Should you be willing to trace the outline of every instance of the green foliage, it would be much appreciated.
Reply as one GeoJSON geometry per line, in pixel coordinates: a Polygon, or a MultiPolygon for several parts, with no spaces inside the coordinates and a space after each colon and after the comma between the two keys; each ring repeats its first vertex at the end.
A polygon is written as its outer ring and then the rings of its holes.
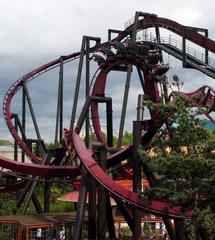
{"type": "Polygon", "coordinates": [[[175,73],[172,77],[172,81],[173,79],[172,84],[173,86],[177,87],[178,92],[183,85],[184,84],[175,73]]]}
{"type": "Polygon", "coordinates": [[[132,142],[133,142],[133,134],[128,132],[127,130],[123,136],[122,141],[122,145],[127,145],[132,142]]]}
{"type": "Polygon", "coordinates": [[[173,204],[181,204],[188,208],[193,209],[193,216],[192,221],[187,221],[188,229],[195,229],[205,237],[202,239],[214,239],[215,233],[215,163],[214,159],[215,139],[215,133],[205,128],[203,122],[198,117],[202,109],[195,109],[177,95],[174,104],[158,105],[149,102],[150,109],[159,109],[161,118],[165,124],[158,137],[152,141],[151,146],[155,152],[155,156],[149,156],[144,152],[140,152],[142,162],[156,173],[160,179],[158,184],[150,189],[146,189],[142,194],[147,196],[151,199],[159,199],[164,198],[173,204]]]}
{"type": "Polygon", "coordinates": [[[0,146],[4,146],[11,145],[13,144],[8,140],[0,139],[0,146]]]}
{"type": "MultiPolygon", "coordinates": [[[[56,199],[69,191],[71,191],[71,187],[67,185],[63,184],[59,184],[57,185],[53,184],[51,190],[51,202],[50,200],[51,206],[51,212],[63,212],[74,211],[74,207],[72,203],[70,202],[61,202],[56,199]]],[[[13,214],[17,212],[19,214],[21,209],[17,209],[16,205],[17,197],[20,193],[12,193],[14,194],[8,193],[1,193],[0,196],[1,201],[0,202],[0,215],[9,215],[13,214]]],[[[42,207],[44,203],[44,193],[42,184],[39,184],[36,189],[36,194],[40,203],[42,207]]],[[[36,212],[35,208],[31,200],[26,213],[27,214],[35,214],[36,212]]]]}
{"type": "Polygon", "coordinates": [[[122,235],[124,238],[127,237],[131,237],[132,235],[132,233],[129,227],[123,227],[122,230],[122,235]]]}
{"type": "Polygon", "coordinates": [[[0,202],[0,215],[8,215],[13,214],[13,213],[16,209],[15,195],[13,194],[5,193],[1,193],[0,196],[1,201],[0,202]]]}
{"type": "Polygon", "coordinates": [[[54,143],[50,142],[52,143],[46,144],[47,151],[48,150],[53,150],[60,145],[58,143],[54,143]]]}
{"type": "Polygon", "coordinates": [[[166,75],[167,74],[163,74],[163,75],[156,76],[156,80],[160,83],[164,84],[168,84],[168,79],[166,75]]]}
{"type": "Polygon", "coordinates": [[[61,184],[57,186],[53,186],[51,190],[51,212],[63,212],[74,211],[74,207],[72,203],[70,202],[66,202],[58,201],[57,198],[62,196],[62,195],[67,193],[72,190],[70,186],[63,184],[61,184]]]}
{"type": "MultiPolygon", "coordinates": [[[[129,145],[127,144],[132,143],[133,139],[133,134],[128,132],[129,131],[125,131],[125,135],[124,133],[122,140],[122,145],[129,145]]],[[[97,141],[96,135],[94,134],[90,134],[89,139],[91,141],[97,141]]],[[[113,145],[116,146],[118,141],[118,138],[115,136],[113,136],[113,145]]],[[[103,135],[106,137],[104,138],[107,138],[105,133],[103,131],[103,135]]]]}
{"type": "Polygon", "coordinates": [[[165,123],[165,127],[161,129],[162,138],[156,139],[152,142],[152,146],[157,150],[164,150],[168,147],[172,150],[182,153],[182,146],[186,147],[187,151],[190,153],[195,152],[199,154],[205,151],[206,143],[214,143],[213,134],[209,130],[204,127],[204,121],[200,120],[198,116],[201,114],[199,110],[195,109],[185,100],[179,96],[176,95],[174,104],[155,104],[149,101],[146,102],[148,108],[152,111],[159,108],[160,116],[161,120],[165,123]]]}
{"type": "MultiPolygon", "coordinates": [[[[193,229],[193,226],[205,234],[203,239],[213,239],[215,225],[214,216],[215,212],[214,203],[214,173],[215,167],[213,150],[215,149],[214,132],[204,128],[204,124],[198,117],[202,109],[195,109],[187,102],[178,96],[174,96],[175,100],[174,104],[159,105],[149,102],[148,105],[150,110],[160,110],[160,117],[165,123],[164,127],[160,132],[160,137],[153,140],[151,144],[156,155],[152,157],[148,157],[144,151],[141,155],[143,163],[156,172],[160,178],[159,184],[151,189],[147,189],[142,193],[152,199],[166,198],[171,204],[181,204],[194,210],[192,221],[186,221],[186,229],[193,229]],[[170,151],[169,155],[167,150],[170,151]]],[[[177,78],[175,78],[176,82],[175,86],[179,89],[179,83],[177,78]]]]}

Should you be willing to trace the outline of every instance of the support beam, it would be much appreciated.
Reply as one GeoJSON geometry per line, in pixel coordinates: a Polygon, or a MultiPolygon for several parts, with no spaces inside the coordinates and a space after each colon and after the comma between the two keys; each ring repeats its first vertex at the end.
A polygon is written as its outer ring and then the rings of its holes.
{"type": "Polygon", "coordinates": [[[60,107],[59,111],[60,119],[59,129],[60,127],[59,136],[59,143],[62,140],[63,136],[63,105],[64,107],[63,101],[64,91],[64,87],[63,70],[64,70],[63,68],[64,64],[63,66],[64,57],[62,56],[61,55],[60,62],[59,78],[60,84],[60,107]]]}
{"type": "Polygon", "coordinates": [[[84,58],[85,52],[85,46],[86,42],[85,40],[85,36],[83,36],[82,41],[80,57],[79,61],[78,72],[76,82],[75,93],[73,103],[72,114],[70,124],[70,129],[71,131],[74,127],[76,115],[77,106],[78,102],[79,92],[81,80],[82,70],[84,58]]]}
{"type": "Polygon", "coordinates": [[[24,130],[18,115],[17,116],[17,121],[18,127],[21,133],[23,141],[27,144],[27,138],[25,134],[25,130],[24,130]]]}
{"type": "Polygon", "coordinates": [[[61,141],[63,134],[63,65],[64,57],[62,56],[61,55],[60,60],[59,76],[58,91],[57,108],[56,114],[56,118],[55,135],[55,143],[59,143],[61,141]]]}
{"type": "Polygon", "coordinates": [[[138,97],[137,112],[137,121],[141,121],[143,120],[144,108],[144,96],[143,94],[139,94],[138,97]]]}
{"type": "Polygon", "coordinates": [[[120,124],[119,128],[118,141],[117,146],[119,149],[122,145],[122,141],[124,129],[125,120],[127,107],[128,98],[130,85],[131,75],[132,66],[129,63],[128,68],[126,80],[124,93],[123,102],[121,113],[120,124]]]}
{"type": "MultiPolygon", "coordinates": [[[[24,140],[23,135],[25,135],[26,121],[26,97],[24,87],[22,90],[22,127],[23,131],[22,140],[26,143],[25,138],[24,140]]],[[[25,162],[25,155],[23,149],[22,151],[22,158],[21,156],[22,162],[25,162]]]]}
{"type": "Polygon", "coordinates": [[[110,196],[108,192],[106,190],[106,206],[107,222],[107,226],[109,235],[109,239],[115,240],[116,238],[116,236],[115,229],[113,216],[111,203],[110,198],[110,196]]]}
{"type": "MultiPolygon", "coordinates": [[[[49,182],[44,182],[44,211],[45,213],[50,212],[50,209],[51,205],[50,207],[51,195],[51,185],[53,185],[49,182]]],[[[46,178],[46,180],[50,180],[48,179],[46,178]]]]}
{"type": "Polygon", "coordinates": [[[80,187],[79,193],[79,197],[78,202],[76,215],[75,219],[74,234],[73,238],[74,240],[78,240],[82,239],[82,229],[84,222],[84,214],[86,201],[87,191],[87,173],[86,168],[85,170],[83,166],[82,168],[82,175],[80,187]]]}
{"type": "MultiPolygon", "coordinates": [[[[25,191],[24,189],[25,195],[25,201],[23,198],[23,205],[21,210],[21,214],[25,214],[29,205],[30,201],[35,193],[35,191],[37,184],[37,180],[40,178],[37,176],[33,178],[33,180],[28,182],[25,191]]],[[[46,164],[49,158],[48,154],[46,154],[42,161],[42,164],[46,164]]],[[[35,207],[37,208],[35,209],[41,208],[41,209],[43,208],[38,205],[40,205],[39,202],[40,201],[35,200],[35,198],[37,198],[36,194],[34,197],[34,203],[35,201],[38,207],[39,208],[35,207]]]]}
{"type": "Polygon", "coordinates": [[[133,220],[130,212],[129,211],[129,210],[125,204],[125,203],[122,202],[119,198],[115,198],[115,202],[116,202],[119,209],[125,220],[129,227],[132,232],[134,231],[134,229],[133,220]]]}
{"type": "MultiPolygon", "coordinates": [[[[86,40],[86,79],[85,83],[86,81],[85,91],[86,99],[87,99],[90,93],[90,57],[89,53],[90,45],[90,41],[88,37],[86,40]]],[[[89,147],[89,136],[90,126],[89,109],[88,110],[86,114],[85,127],[85,142],[87,147],[89,147]]]]}
{"type": "Polygon", "coordinates": [[[25,187],[21,193],[18,197],[16,204],[16,207],[17,209],[20,208],[21,204],[23,203],[24,199],[28,192],[31,185],[31,181],[28,181],[26,185],[25,186],[25,187]]]}
{"type": "MultiPolygon", "coordinates": [[[[107,224],[106,219],[107,215],[106,208],[106,198],[105,189],[103,186],[99,185],[98,188],[98,212],[97,221],[98,225],[97,232],[97,239],[105,239],[106,229],[107,224]]],[[[103,170],[107,169],[106,168],[106,164],[107,150],[103,144],[99,144],[93,147],[95,148],[94,157],[95,159],[103,170]]]]}
{"type": "Polygon", "coordinates": [[[42,208],[38,198],[35,192],[32,194],[32,201],[36,210],[37,213],[43,213],[43,209],[42,208]]]}
{"type": "MultiPolygon", "coordinates": [[[[142,124],[141,121],[134,121],[133,124],[133,153],[132,157],[133,177],[133,192],[134,192],[138,194],[142,191],[142,183],[141,168],[141,164],[138,151],[139,151],[141,144],[141,134],[142,130],[141,129],[142,124]]],[[[137,240],[141,239],[141,211],[137,209],[134,209],[133,214],[133,224],[134,228],[133,235],[133,239],[137,240]]],[[[141,115],[140,113],[137,115],[141,115]]]]}
{"type": "Polygon", "coordinates": [[[112,34],[119,34],[123,31],[112,29],[108,29],[108,41],[112,41],[112,34]]]}
{"type": "MultiPolygon", "coordinates": [[[[142,129],[144,113],[144,97],[143,93],[138,95],[137,112],[137,121],[133,121],[133,153],[132,158],[133,178],[133,192],[137,193],[138,195],[142,190],[142,179],[141,170],[142,168],[139,155],[139,150],[141,146],[142,140],[141,142],[142,133],[142,129]]],[[[141,239],[141,211],[137,209],[134,209],[133,214],[133,224],[134,228],[133,235],[133,239],[137,239],[135,240],[141,239]]]]}
{"type": "Polygon", "coordinates": [[[29,205],[30,201],[35,190],[36,189],[38,177],[36,177],[31,184],[31,185],[27,194],[26,195],[26,199],[25,199],[21,210],[21,214],[25,214],[29,205]]]}
{"type": "Polygon", "coordinates": [[[186,60],[186,39],[183,35],[182,40],[182,51],[183,55],[182,57],[183,59],[182,58],[183,67],[186,67],[186,63],[187,65],[186,60]]]}
{"type": "Polygon", "coordinates": [[[88,180],[89,192],[89,196],[88,213],[88,239],[96,239],[96,182],[94,178],[93,177],[89,177],[88,180]]]}
{"type": "Polygon", "coordinates": [[[106,221],[106,202],[105,189],[101,186],[102,185],[98,186],[98,210],[97,221],[98,225],[97,232],[97,239],[105,239],[106,231],[106,226],[107,228],[106,221]]]}
{"type": "MultiPolygon", "coordinates": [[[[118,139],[117,147],[120,148],[122,144],[122,141],[124,129],[125,120],[127,107],[128,96],[129,94],[130,82],[131,78],[132,66],[133,65],[129,64],[128,67],[126,80],[124,93],[122,109],[121,114],[119,130],[118,139]]],[[[132,41],[136,41],[137,28],[139,17],[140,12],[136,12],[135,17],[135,21],[134,21],[132,33],[131,38],[132,41]]]]}
{"type": "MultiPolygon", "coordinates": [[[[18,145],[16,139],[14,139],[14,160],[17,161],[18,159],[18,145]]],[[[14,126],[17,133],[18,131],[18,116],[16,113],[14,116],[14,126]]]]}
{"type": "Polygon", "coordinates": [[[145,91],[145,88],[144,79],[141,71],[138,67],[137,70],[139,78],[143,91],[145,91]]]}
{"type": "MultiPolygon", "coordinates": [[[[208,51],[209,50],[205,48],[205,64],[208,65],[209,56],[208,51]]],[[[205,29],[205,36],[208,37],[208,31],[209,30],[205,29]]]]}
{"type": "MultiPolygon", "coordinates": [[[[100,103],[104,103],[109,104],[111,105],[112,99],[108,97],[91,96],[89,96],[86,100],[83,107],[79,118],[77,122],[77,133],[79,133],[80,132],[86,118],[86,116],[88,112],[90,106],[92,102],[100,103]]],[[[111,119],[111,114],[109,110],[108,109],[112,110],[110,108],[110,106],[107,106],[107,111],[109,111],[108,119],[111,119]]]]}
{"type": "Polygon", "coordinates": [[[28,89],[25,83],[23,83],[23,87],[27,100],[31,115],[34,126],[38,141],[39,141],[39,147],[42,154],[43,156],[45,153],[45,148],[44,150],[42,143],[41,145],[42,140],[39,130],[39,129],[36,118],[33,107],[31,99],[29,93],[28,89]]]}
{"type": "MultiPolygon", "coordinates": [[[[155,29],[157,42],[160,43],[160,31],[159,27],[156,26],[155,29]]],[[[161,62],[163,62],[163,56],[162,51],[163,50],[159,49],[159,53],[161,56],[161,62]]]]}
{"type": "MultiPolygon", "coordinates": [[[[79,62],[78,72],[76,82],[75,93],[73,102],[73,106],[71,119],[70,124],[70,129],[73,129],[74,127],[76,115],[77,106],[78,102],[79,92],[81,80],[84,57],[88,48],[88,55],[91,48],[91,52],[92,50],[97,48],[100,43],[101,39],[96,37],[87,36],[83,36],[82,41],[80,57],[79,62]],[[96,43],[94,47],[90,48],[90,41],[95,41],[96,43]]],[[[89,70],[87,65],[86,68],[86,80],[89,81],[87,78],[88,78],[89,70]]],[[[89,83],[85,84],[88,85],[86,91],[89,92],[89,83]]],[[[88,61],[89,59],[89,54],[88,56],[88,61]]]]}
{"type": "Polygon", "coordinates": [[[107,118],[106,116],[107,121],[106,126],[107,124],[107,146],[109,147],[113,147],[113,122],[112,111],[113,113],[112,108],[112,100],[111,98],[107,98],[109,99],[106,103],[106,112],[107,118]]]}

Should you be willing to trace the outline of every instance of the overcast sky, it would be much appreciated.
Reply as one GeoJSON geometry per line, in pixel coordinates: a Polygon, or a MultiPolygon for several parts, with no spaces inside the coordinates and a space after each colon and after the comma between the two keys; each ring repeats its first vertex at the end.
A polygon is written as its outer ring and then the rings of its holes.
{"type": "MultiPolygon", "coordinates": [[[[55,1],[57,0],[0,0],[0,54],[1,58],[0,65],[0,101],[2,106],[3,97],[6,91],[16,79],[39,66],[59,57],[61,55],[66,55],[80,50],[81,40],[83,35],[101,37],[103,42],[107,40],[107,30],[111,28],[120,30],[124,29],[124,23],[134,15],[136,11],[140,11],[154,13],[161,17],[169,18],[185,25],[200,27],[209,29],[209,36],[214,39],[215,37],[215,20],[214,16],[215,2],[211,0],[197,0],[193,1],[177,0],[114,0],[83,0],[79,1],[67,0],[55,1]]],[[[47,139],[51,139],[48,127],[55,124],[53,119],[55,111],[53,107],[55,105],[57,85],[50,84],[52,73],[47,76],[47,81],[42,83],[40,78],[37,82],[32,83],[31,92],[39,113],[38,120],[42,130],[47,139]]],[[[181,67],[181,63],[170,57],[168,60],[170,64],[170,74],[177,73],[181,79],[185,82],[185,89],[190,90],[200,85],[209,84],[214,86],[214,82],[208,77],[196,71],[184,70],[181,67]]],[[[11,138],[3,119],[1,109],[0,118],[0,138],[11,138]]],[[[113,83],[116,91],[111,92],[113,96],[117,99],[120,86],[113,83]]],[[[76,66],[68,67],[68,72],[72,70],[71,77],[76,75],[76,66]]],[[[138,90],[138,86],[131,88],[131,96],[135,96],[138,90]]],[[[65,95],[69,95],[73,90],[69,88],[65,90],[65,95]]],[[[65,107],[71,108],[71,102],[65,102],[65,107]]],[[[19,107],[19,97],[13,108],[19,107]]],[[[132,111],[127,118],[132,120],[132,111]]],[[[69,119],[70,112],[64,115],[69,119]]],[[[134,105],[129,105],[130,109],[134,109],[134,105]]],[[[134,102],[136,105],[136,98],[134,102]]]]}

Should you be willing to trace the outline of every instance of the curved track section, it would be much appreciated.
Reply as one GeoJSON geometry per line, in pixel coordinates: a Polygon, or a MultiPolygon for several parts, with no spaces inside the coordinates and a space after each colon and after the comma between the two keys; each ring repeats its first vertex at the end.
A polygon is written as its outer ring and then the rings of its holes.
{"type": "MultiPolygon", "coordinates": [[[[39,74],[60,63],[60,58],[59,58],[44,65],[36,69],[25,75],[19,79],[10,87],[5,96],[3,104],[3,112],[5,120],[9,130],[14,138],[22,149],[31,160],[31,161],[36,163],[40,163],[40,161],[36,156],[23,141],[16,130],[12,121],[13,115],[15,115],[11,112],[10,107],[11,109],[11,103],[12,99],[19,89],[30,80],[35,77],[39,74]]],[[[80,55],[80,54],[81,53],[77,52],[64,57],[64,61],[71,59],[72,59],[80,55]]]]}
{"type": "Polygon", "coordinates": [[[92,151],[86,148],[85,145],[78,135],[77,135],[74,130],[73,135],[73,142],[78,155],[81,161],[92,176],[104,187],[114,196],[119,198],[124,201],[125,201],[133,206],[142,210],[145,212],[162,216],[167,216],[173,218],[181,218],[185,216],[190,217],[192,213],[184,209],[180,206],[176,206],[172,207],[167,202],[163,200],[157,201],[150,201],[142,197],[138,197],[136,193],[132,192],[117,184],[106,175],[106,174],[95,161],[92,156],[92,151]]]}
{"type": "Polygon", "coordinates": [[[189,93],[180,92],[176,93],[176,94],[180,95],[186,99],[193,104],[193,105],[198,107],[199,109],[201,106],[202,113],[206,115],[209,120],[215,124],[215,120],[211,115],[210,117],[210,113],[215,111],[215,93],[214,89],[208,86],[202,86],[202,87],[193,92],[189,93]]]}
{"type": "MultiPolygon", "coordinates": [[[[146,29],[152,27],[158,27],[165,28],[183,37],[212,52],[215,53],[215,41],[204,36],[198,33],[192,29],[188,27],[182,25],[174,21],[164,18],[157,17],[156,15],[150,15],[146,14],[143,19],[139,20],[137,26],[137,30],[146,29]]],[[[9,130],[19,145],[30,159],[35,163],[39,163],[40,161],[32,151],[28,147],[22,140],[15,128],[11,119],[13,118],[13,114],[10,110],[10,107],[12,99],[18,90],[26,83],[37,75],[46,70],[60,63],[60,58],[59,58],[34,70],[29,73],[25,75],[14,83],[10,88],[6,94],[4,100],[3,107],[4,117],[9,130]]],[[[133,30],[133,24],[126,29],[124,31],[120,32],[118,36],[112,40],[112,42],[121,41],[131,35],[133,30]]],[[[79,52],[64,56],[64,61],[77,57],[81,54],[79,52]]],[[[110,42],[105,43],[101,44],[96,47],[92,48],[91,51],[94,51],[110,45],[110,42]]],[[[98,135],[100,135],[100,139],[104,138],[99,133],[99,123],[95,120],[93,125],[97,125],[96,130],[98,135]]],[[[94,107],[95,117],[97,113],[94,107]]],[[[103,85],[105,84],[105,80],[103,80],[103,85]]]]}
{"type": "MultiPolygon", "coordinates": [[[[153,65],[153,67],[150,67],[150,71],[147,63],[146,65],[146,61],[148,61],[148,56],[143,56],[133,55],[129,54],[128,50],[125,48],[127,50],[127,54],[118,54],[113,57],[107,59],[105,63],[100,66],[101,70],[95,82],[92,92],[92,96],[105,96],[105,88],[107,80],[108,73],[113,69],[117,67],[117,66],[130,64],[135,66],[143,72],[145,83],[144,81],[143,92],[150,97],[152,101],[157,103],[161,100],[157,84],[149,72],[153,69],[155,75],[159,72],[165,73],[169,68],[165,65],[153,65]]],[[[91,107],[92,116],[92,120],[95,132],[99,141],[106,142],[101,131],[100,120],[99,122],[98,104],[93,103],[91,107]]],[[[156,112],[151,112],[151,116],[154,120],[156,112]]],[[[137,48],[136,50],[138,50],[138,46],[137,48]]]]}
{"type": "Polygon", "coordinates": [[[4,157],[0,157],[0,166],[3,168],[8,169],[14,172],[29,175],[39,176],[46,177],[67,177],[69,176],[75,178],[79,175],[80,175],[80,171],[79,168],[70,166],[62,166],[46,165],[38,164],[22,163],[11,160],[4,157]]]}
{"type": "MultiPolygon", "coordinates": [[[[90,53],[106,51],[107,57],[103,62],[102,58],[94,56],[98,62],[100,71],[95,81],[92,92],[92,96],[104,96],[108,74],[115,68],[122,65],[132,65],[138,68],[144,76],[143,92],[150,97],[153,102],[158,103],[161,101],[158,86],[155,80],[155,75],[160,75],[167,70],[165,66],[157,64],[157,59],[154,64],[149,64],[149,56],[144,55],[144,46],[139,43],[127,42],[132,33],[135,26],[131,25],[110,42],[99,44],[89,50],[90,53]],[[110,51],[115,46],[116,54],[110,51]],[[129,43],[131,47],[129,53],[129,43]]],[[[11,107],[12,99],[23,86],[38,75],[56,66],[61,62],[61,57],[44,65],[25,75],[14,83],[7,92],[4,99],[3,107],[4,117],[8,128],[16,141],[32,162],[38,164],[29,164],[12,161],[0,156],[0,165],[2,168],[9,169],[14,172],[42,177],[70,177],[74,179],[81,174],[79,166],[68,166],[42,165],[40,160],[30,149],[18,134],[12,120],[14,115],[11,111],[11,107]]],[[[141,197],[137,196],[137,194],[118,185],[106,175],[106,174],[93,159],[91,150],[87,149],[82,141],[77,134],[73,131],[73,144],[81,161],[93,177],[114,196],[121,199],[134,207],[153,214],[175,218],[191,217],[191,212],[184,209],[180,206],[170,206],[165,200],[155,201],[149,201],[141,197]]],[[[155,15],[145,15],[144,18],[137,22],[137,30],[146,29],[152,27],[167,29],[179,35],[213,53],[215,53],[215,41],[200,34],[190,28],[165,18],[160,18],[155,15]]],[[[215,122],[209,114],[215,110],[214,95],[214,90],[208,87],[203,87],[192,93],[179,93],[197,106],[207,106],[205,113],[211,121],[215,122]]],[[[142,138],[142,144],[145,149],[162,125],[159,119],[159,111],[151,112],[151,119],[147,130],[142,138]]],[[[109,156],[107,160],[107,166],[111,167],[128,158],[132,154],[133,148],[132,144],[109,156]]],[[[99,117],[98,103],[93,103],[91,106],[92,120],[95,132],[99,141],[105,142],[101,129],[99,117]]],[[[20,189],[25,185],[25,181],[21,181],[6,187],[8,191],[20,189]]],[[[63,57],[64,62],[74,59],[80,56],[80,51],[63,57]]],[[[0,188],[0,192],[4,190],[6,188],[0,188]]]]}
{"type": "MultiPolygon", "coordinates": [[[[186,38],[188,40],[212,52],[213,53],[215,53],[215,41],[197,32],[197,31],[190,27],[182,25],[176,22],[169,19],[158,17],[156,16],[158,15],[152,15],[146,14],[143,19],[139,20],[137,25],[137,29],[139,30],[146,29],[152,27],[159,27],[167,29],[181,36],[186,38]]],[[[133,25],[131,25],[119,34],[114,40],[116,41],[120,41],[127,36],[132,34],[133,29],[133,25]]]]}

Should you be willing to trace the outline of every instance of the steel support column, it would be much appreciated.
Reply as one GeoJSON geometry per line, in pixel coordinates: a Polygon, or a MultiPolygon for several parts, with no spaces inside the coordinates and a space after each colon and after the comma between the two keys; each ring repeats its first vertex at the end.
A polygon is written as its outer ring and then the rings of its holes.
{"type": "MultiPolygon", "coordinates": [[[[18,159],[18,145],[16,139],[14,139],[14,160],[17,161],[18,159]]],[[[14,116],[14,127],[16,131],[17,133],[18,131],[18,116],[16,113],[14,116]]]]}
{"type": "MultiPolygon", "coordinates": [[[[155,29],[157,42],[160,43],[160,31],[159,27],[156,26],[155,29]]],[[[163,56],[162,51],[163,50],[159,49],[159,52],[161,56],[161,62],[163,62],[163,56]]]]}
{"type": "MultiPolygon", "coordinates": [[[[44,182],[44,212],[50,212],[50,208],[51,192],[51,183],[49,182],[44,182]]],[[[50,179],[45,179],[48,180],[50,179]]]]}
{"type": "Polygon", "coordinates": [[[43,213],[43,209],[42,208],[38,198],[35,192],[32,194],[32,201],[36,210],[37,213],[43,213]]]}
{"type": "Polygon", "coordinates": [[[85,48],[86,40],[85,42],[85,37],[84,35],[82,39],[81,52],[79,61],[78,72],[76,82],[74,98],[73,103],[72,113],[71,118],[70,125],[70,129],[72,129],[74,128],[76,113],[78,101],[80,85],[82,72],[83,63],[84,59],[85,52],[85,48]]]}
{"type": "MultiPolygon", "coordinates": [[[[205,64],[208,65],[209,56],[208,55],[208,49],[205,48],[205,64]]],[[[209,30],[205,29],[205,36],[208,37],[208,31],[209,30]]]]}
{"type": "MultiPolygon", "coordinates": [[[[86,99],[88,98],[90,90],[90,57],[89,53],[90,45],[90,41],[87,37],[86,42],[86,79],[85,84],[86,82],[85,91],[86,99]]],[[[86,115],[85,126],[85,138],[86,146],[89,147],[89,133],[90,125],[89,112],[89,108],[88,111],[86,115]]]]}
{"type": "MultiPolygon", "coordinates": [[[[34,195],[37,184],[37,180],[40,178],[37,176],[35,177],[34,177],[32,181],[28,181],[31,182],[27,184],[28,189],[26,193],[26,197],[23,204],[21,211],[22,214],[25,214],[33,195],[34,195]]],[[[42,161],[42,164],[46,164],[48,160],[48,155],[46,154],[42,161]]]]}
{"type": "Polygon", "coordinates": [[[137,121],[141,121],[143,120],[144,110],[144,96],[143,94],[139,94],[138,97],[137,112],[137,121]]]}
{"type": "MultiPolygon", "coordinates": [[[[125,89],[124,93],[123,102],[121,114],[119,130],[118,139],[117,147],[120,148],[122,144],[123,133],[124,131],[124,126],[126,114],[127,104],[129,92],[131,76],[132,69],[132,65],[130,63],[128,66],[126,81],[125,85],[125,89]]],[[[135,17],[135,21],[134,21],[132,33],[131,38],[132,41],[136,41],[137,28],[139,16],[139,12],[136,12],[135,17]]]]}
{"type": "MultiPolygon", "coordinates": [[[[133,121],[133,154],[132,158],[133,170],[133,191],[137,193],[138,194],[142,191],[142,187],[141,164],[138,152],[141,146],[142,125],[144,110],[144,95],[140,94],[138,95],[137,112],[137,121],[133,121]]],[[[137,209],[134,209],[134,215],[133,219],[134,223],[133,222],[134,227],[133,236],[134,239],[140,239],[141,237],[141,211],[137,209]]]]}
{"type": "Polygon", "coordinates": [[[107,118],[106,116],[107,120],[107,145],[108,147],[112,147],[113,145],[113,122],[112,111],[113,113],[112,108],[112,99],[110,98],[108,98],[108,101],[106,103],[106,110],[107,118]]]}
{"type": "Polygon", "coordinates": [[[80,187],[79,193],[79,197],[78,202],[76,215],[75,219],[74,234],[74,240],[80,240],[82,235],[82,229],[84,221],[84,214],[86,201],[87,191],[87,172],[85,168],[83,166],[82,168],[82,175],[80,187]]]}
{"type": "Polygon", "coordinates": [[[60,127],[59,132],[59,143],[62,139],[63,135],[63,108],[64,104],[63,100],[64,92],[64,85],[63,70],[64,70],[63,68],[64,64],[63,66],[64,57],[62,56],[61,55],[60,62],[59,79],[61,87],[60,90],[60,109],[59,114],[60,116],[59,129],[60,127]]]}
{"type": "Polygon", "coordinates": [[[183,67],[186,67],[187,63],[186,62],[186,39],[183,35],[182,40],[182,50],[183,56],[181,57],[183,57],[182,61],[183,65],[183,67]]]}
{"type": "MultiPolygon", "coordinates": [[[[22,127],[24,135],[25,135],[26,121],[26,98],[25,91],[26,90],[22,89],[22,127]]],[[[25,155],[23,150],[22,149],[22,154],[21,158],[22,162],[25,162],[25,155]]],[[[25,138],[24,140],[22,135],[22,139],[26,144],[25,138]]]]}
{"type": "Polygon", "coordinates": [[[118,139],[117,147],[120,148],[122,144],[122,140],[123,136],[124,128],[126,113],[128,97],[130,85],[131,75],[132,66],[129,63],[128,68],[127,75],[126,79],[124,95],[123,99],[123,103],[122,108],[120,122],[119,130],[118,139]]]}
{"type": "Polygon", "coordinates": [[[31,181],[28,181],[26,185],[25,186],[25,187],[21,193],[18,197],[16,204],[16,208],[20,208],[21,204],[23,203],[24,199],[28,192],[31,185],[31,181]]]}
{"type": "Polygon", "coordinates": [[[25,83],[23,83],[23,88],[26,96],[30,111],[31,115],[35,130],[39,143],[40,150],[43,156],[45,152],[45,148],[44,150],[42,143],[41,145],[42,140],[39,130],[38,124],[37,123],[36,118],[33,107],[30,96],[28,90],[28,89],[25,83]]]}
{"type": "Polygon", "coordinates": [[[112,208],[111,204],[110,197],[109,193],[106,190],[106,208],[107,222],[107,226],[109,234],[109,239],[113,240],[116,239],[116,236],[114,222],[112,208]]]}
{"type": "Polygon", "coordinates": [[[17,116],[17,123],[22,136],[23,141],[27,144],[27,138],[25,134],[25,130],[24,130],[21,122],[18,115],[17,116]]]}
{"type": "Polygon", "coordinates": [[[120,199],[116,198],[115,197],[116,204],[117,202],[117,207],[118,207],[125,220],[129,227],[132,232],[134,231],[133,219],[131,214],[128,208],[120,199]]]}
{"type": "MultiPolygon", "coordinates": [[[[140,148],[141,144],[141,135],[142,129],[141,131],[142,123],[141,121],[134,121],[133,124],[133,154],[132,158],[133,170],[133,192],[137,193],[138,195],[142,190],[142,184],[141,169],[141,165],[138,152],[140,148]]],[[[134,209],[133,224],[134,228],[133,235],[133,239],[138,240],[141,238],[141,211],[137,209],[134,209]]]]}
{"type": "MultiPolygon", "coordinates": [[[[104,186],[103,188],[100,184],[98,187],[98,210],[97,221],[98,225],[97,232],[97,239],[105,239],[106,227],[106,204],[106,196],[104,186]]],[[[95,146],[95,150],[94,155],[95,153],[95,159],[104,171],[106,168],[106,163],[107,151],[104,145],[103,144],[99,144],[95,146]]]]}
{"type": "Polygon", "coordinates": [[[145,88],[144,79],[141,71],[138,67],[137,70],[140,81],[143,91],[145,91],[145,88]]]}
{"type": "Polygon", "coordinates": [[[56,115],[55,139],[55,143],[57,143],[61,141],[63,134],[63,64],[64,58],[62,55],[60,58],[59,81],[58,88],[57,110],[56,115]],[[58,137],[59,135],[59,139],[58,137]]]}
{"type": "Polygon", "coordinates": [[[111,128],[112,122],[112,99],[108,97],[107,97],[89,96],[88,97],[85,102],[83,107],[79,118],[77,122],[77,133],[79,133],[80,132],[86,118],[86,116],[88,112],[90,106],[92,102],[101,103],[106,103],[106,107],[107,117],[108,126],[110,127],[110,130],[108,130],[109,140],[111,145],[111,138],[112,134],[111,132],[112,126],[111,128]]]}
{"type": "Polygon", "coordinates": [[[96,182],[94,178],[93,177],[89,177],[88,179],[89,193],[88,213],[88,239],[96,239],[96,182]]]}
{"type": "MultiPolygon", "coordinates": [[[[89,61],[90,45],[90,41],[95,41],[97,47],[101,40],[102,39],[95,37],[87,36],[83,36],[82,40],[81,51],[80,55],[78,71],[76,83],[74,99],[73,103],[73,107],[72,112],[70,124],[70,129],[72,129],[74,128],[76,113],[78,101],[79,92],[81,79],[83,65],[85,53],[87,55],[86,58],[86,94],[88,97],[89,93],[89,61]]],[[[93,49],[92,47],[91,51],[93,49]]]]}
{"type": "MultiPolygon", "coordinates": [[[[97,210],[98,208],[97,221],[97,231],[96,231],[97,239],[105,239],[106,232],[106,228],[108,228],[109,235],[109,239],[116,239],[116,237],[114,223],[111,206],[109,193],[107,192],[103,186],[99,185],[98,188],[98,205],[97,210]]],[[[106,164],[107,150],[104,144],[96,142],[92,146],[94,150],[94,157],[95,159],[104,171],[106,170],[106,164]]],[[[89,214],[92,213],[94,217],[95,215],[95,198],[93,203],[89,202],[89,205],[93,205],[88,207],[94,212],[89,212],[89,214]]],[[[88,238],[91,239],[95,239],[95,226],[93,230],[92,228],[88,234],[88,238]],[[91,237],[94,236],[94,238],[91,237]]],[[[94,224],[92,221],[92,225],[94,224]]],[[[89,191],[91,191],[90,188],[89,191]]]]}

